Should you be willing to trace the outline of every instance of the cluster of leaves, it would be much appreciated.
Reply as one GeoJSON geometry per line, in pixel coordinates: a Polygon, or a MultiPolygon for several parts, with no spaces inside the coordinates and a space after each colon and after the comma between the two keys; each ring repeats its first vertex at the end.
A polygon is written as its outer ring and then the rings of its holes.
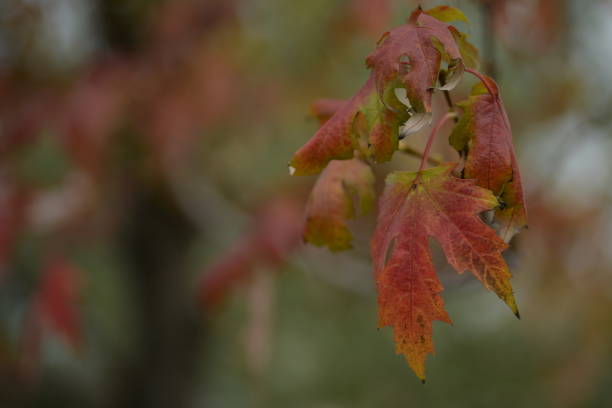
{"type": "Polygon", "coordinates": [[[511,275],[502,255],[512,237],[526,225],[526,215],[519,171],[512,143],[511,129],[496,82],[477,71],[478,53],[465,34],[449,23],[458,20],[468,22],[463,13],[455,8],[443,6],[425,11],[417,9],[404,24],[382,35],[376,50],[365,60],[371,73],[365,84],[350,100],[343,102],[328,100],[316,104],[314,108],[323,124],[309,142],[296,152],[290,163],[290,173],[297,175],[321,173],[308,201],[304,240],[336,251],[351,248],[351,236],[345,221],[354,216],[353,196],[358,196],[363,212],[370,209],[375,198],[373,164],[388,161],[399,147],[399,140],[431,123],[433,92],[452,90],[467,70],[480,79],[468,99],[456,105],[463,111],[459,118],[455,112],[446,113],[432,131],[418,172],[395,171],[387,176],[385,189],[379,201],[378,222],[371,244],[379,304],[379,326],[392,326],[398,353],[402,353],[417,376],[424,381],[426,356],[434,350],[432,342],[432,321],[437,320],[451,323],[440,294],[443,288],[435,273],[429,249],[429,237],[435,238],[440,244],[449,262],[459,274],[469,270],[490,290],[495,293],[519,316],[510,281],[511,275]],[[459,154],[461,161],[425,169],[432,141],[442,124],[451,117],[457,119],[449,141],[459,154]]]}

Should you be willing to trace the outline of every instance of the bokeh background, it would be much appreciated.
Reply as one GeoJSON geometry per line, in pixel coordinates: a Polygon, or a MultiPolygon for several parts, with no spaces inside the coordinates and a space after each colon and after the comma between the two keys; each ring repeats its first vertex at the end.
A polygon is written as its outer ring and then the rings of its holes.
{"type": "MultiPolygon", "coordinates": [[[[309,108],[317,98],[349,98],[368,76],[364,61],[382,32],[403,22],[417,4],[414,0],[1,0],[0,5],[0,406],[5,407],[572,407],[612,407],[612,187],[612,3],[608,1],[512,0],[420,1],[425,9],[442,3],[462,8],[472,24],[459,24],[481,51],[483,69],[499,82],[512,125],[526,190],[530,228],[519,235],[506,253],[523,320],[518,321],[493,294],[486,292],[472,277],[455,275],[438,251],[435,263],[446,288],[443,295],[455,326],[434,324],[435,356],[428,359],[428,382],[424,387],[395,352],[389,329],[377,330],[376,302],[368,246],[375,216],[363,216],[350,224],[355,236],[354,250],[337,254],[301,244],[302,210],[315,178],[290,178],[286,162],[319,126],[309,108]]],[[[416,159],[396,152],[393,162],[377,168],[378,189],[387,171],[416,169],[416,159]]],[[[456,159],[441,136],[434,155],[446,160],[456,159]]],[[[452,98],[464,98],[475,81],[467,77],[452,98]]],[[[421,149],[426,134],[419,133],[406,142],[421,149]]]]}

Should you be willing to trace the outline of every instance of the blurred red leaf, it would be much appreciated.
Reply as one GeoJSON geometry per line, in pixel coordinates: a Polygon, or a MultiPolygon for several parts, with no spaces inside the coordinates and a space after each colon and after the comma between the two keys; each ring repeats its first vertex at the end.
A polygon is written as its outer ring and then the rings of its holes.
{"type": "Polygon", "coordinates": [[[378,36],[383,31],[390,21],[391,15],[391,5],[389,0],[353,0],[350,5],[350,12],[358,27],[373,37],[378,36]]]}
{"type": "Polygon", "coordinates": [[[80,315],[78,310],[79,296],[79,279],[80,271],[60,256],[47,262],[42,270],[39,285],[30,303],[28,312],[25,318],[21,339],[21,351],[20,370],[22,375],[30,381],[35,381],[39,374],[41,363],[41,347],[45,334],[52,333],[56,335],[68,344],[74,350],[79,350],[83,342],[83,336],[80,315]]]}
{"type": "Polygon", "coordinates": [[[112,134],[118,127],[125,116],[126,105],[130,98],[130,93],[133,89],[133,81],[129,65],[117,60],[102,61],[92,67],[91,71],[85,73],[73,86],[66,96],[61,115],[61,130],[66,142],[67,148],[75,162],[82,168],[97,175],[101,170],[102,161],[105,156],[112,134]]]}
{"type": "Polygon", "coordinates": [[[78,305],[80,296],[80,280],[81,274],[79,270],[62,258],[49,261],[45,267],[35,299],[35,306],[42,326],[60,336],[71,346],[77,350],[82,345],[83,337],[78,305]]]}
{"type": "Polygon", "coordinates": [[[565,3],[557,0],[499,0],[495,1],[489,1],[492,13],[493,23],[496,33],[503,43],[516,51],[523,52],[528,51],[534,53],[540,52],[552,45],[559,39],[564,28],[565,3]]]}
{"type": "Polygon", "coordinates": [[[285,198],[275,198],[263,207],[255,216],[249,231],[224,255],[211,266],[205,270],[200,286],[200,299],[206,307],[215,306],[223,300],[231,288],[251,275],[256,267],[261,265],[270,266],[277,266],[283,263],[287,256],[300,245],[303,226],[303,217],[302,208],[296,201],[285,198]]]}

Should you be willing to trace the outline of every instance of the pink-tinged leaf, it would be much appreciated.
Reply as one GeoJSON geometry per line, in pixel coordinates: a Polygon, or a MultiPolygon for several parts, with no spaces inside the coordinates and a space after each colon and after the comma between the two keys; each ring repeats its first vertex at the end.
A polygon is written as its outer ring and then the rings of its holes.
{"type": "Polygon", "coordinates": [[[351,248],[352,236],[346,224],[346,220],[353,218],[356,212],[352,197],[357,196],[360,203],[361,212],[367,212],[371,209],[374,199],[374,176],[370,167],[359,159],[353,159],[344,161],[332,161],[322,173],[314,187],[306,208],[306,224],[304,234],[305,241],[320,246],[326,246],[333,251],[343,250],[351,248]]]}
{"type": "Polygon", "coordinates": [[[410,366],[419,378],[425,379],[425,357],[434,351],[432,340],[432,322],[437,320],[451,323],[439,294],[443,289],[435,273],[429,249],[429,237],[435,238],[441,246],[449,262],[457,272],[461,273],[467,270],[474,274],[486,288],[496,293],[511,309],[514,313],[518,313],[510,282],[510,273],[501,253],[508,247],[479,217],[480,213],[498,207],[497,199],[490,191],[476,186],[472,180],[457,179],[451,173],[456,164],[446,164],[420,173],[396,172],[388,176],[384,193],[380,201],[378,224],[372,242],[372,251],[378,294],[380,326],[389,326],[393,328],[398,353],[404,354],[410,366]]]}
{"type": "Polygon", "coordinates": [[[341,106],[330,119],[324,122],[322,126],[308,142],[294,154],[293,158],[289,165],[293,170],[292,175],[305,175],[318,173],[332,160],[344,160],[353,158],[354,152],[358,151],[365,156],[379,162],[389,160],[394,151],[397,150],[399,126],[410,117],[405,108],[401,111],[391,110],[382,105],[375,89],[372,75],[356,95],[341,106]]]}
{"type": "Polygon", "coordinates": [[[431,112],[431,96],[437,81],[442,59],[454,64],[461,63],[461,54],[448,25],[418,10],[411,17],[409,23],[400,26],[383,35],[376,50],[367,58],[366,63],[372,69],[375,80],[376,88],[385,104],[395,109],[401,108],[394,93],[395,88],[404,87],[412,107],[418,112],[431,112]]]}
{"type": "Polygon", "coordinates": [[[357,94],[347,102],[327,121],[323,125],[307,143],[294,154],[290,167],[295,170],[292,175],[305,175],[319,173],[332,160],[352,159],[354,151],[359,149],[359,141],[353,125],[355,117],[361,106],[373,93],[373,83],[370,78],[357,94]]]}
{"type": "Polygon", "coordinates": [[[464,114],[458,123],[450,137],[450,142],[453,147],[467,155],[464,172],[464,177],[476,179],[476,184],[492,191],[495,195],[499,196],[502,204],[496,213],[496,218],[500,235],[507,242],[526,225],[526,215],[520,173],[512,142],[511,128],[496,83],[490,78],[486,77],[487,85],[492,94],[481,84],[476,85],[469,99],[459,104],[464,110],[464,114]]]}

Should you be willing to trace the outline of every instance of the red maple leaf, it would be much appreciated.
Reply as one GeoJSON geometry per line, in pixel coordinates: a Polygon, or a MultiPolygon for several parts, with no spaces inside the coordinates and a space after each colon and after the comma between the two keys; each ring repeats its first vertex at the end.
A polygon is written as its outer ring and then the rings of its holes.
{"type": "Polygon", "coordinates": [[[457,82],[463,71],[463,57],[468,60],[468,66],[475,65],[477,57],[474,47],[466,41],[466,36],[452,26],[428,14],[437,15],[444,19],[457,19],[457,15],[465,17],[456,9],[441,10],[437,8],[424,12],[419,9],[410,18],[408,22],[384,34],[379,41],[377,49],[365,60],[372,74],[361,89],[332,115],[305,145],[296,152],[290,164],[292,174],[303,175],[318,173],[332,160],[343,160],[352,158],[357,150],[363,156],[377,162],[389,161],[398,147],[399,129],[404,124],[404,133],[417,131],[429,122],[431,117],[431,98],[437,83],[442,61],[448,62],[448,81],[441,89],[450,90],[457,82]],[[397,95],[400,89],[405,89],[405,98],[397,95]]]}
{"type": "Polygon", "coordinates": [[[496,84],[491,78],[482,76],[484,82],[474,87],[472,94],[467,100],[458,104],[464,109],[464,114],[451,135],[450,140],[451,145],[461,152],[467,153],[464,174],[465,178],[472,178],[476,180],[476,184],[492,191],[495,195],[500,196],[502,205],[496,212],[496,218],[500,235],[507,242],[526,225],[526,215],[520,173],[512,142],[511,128],[496,84]]]}
{"type": "Polygon", "coordinates": [[[508,268],[501,254],[508,246],[479,217],[480,213],[498,207],[498,201],[491,192],[475,185],[473,181],[455,178],[451,173],[456,164],[447,164],[418,173],[396,172],[388,176],[384,193],[381,199],[377,228],[372,241],[372,252],[378,292],[380,326],[392,326],[398,353],[404,354],[410,366],[419,378],[425,379],[425,357],[434,351],[432,340],[432,321],[437,320],[451,323],[439,294],[443,289],[435,273],[429,249],[428,237],[434,237],[442,247],[449,263],[460,273],[467,270],[473,273],[486,288],[496,293],[518,315],[517,308],[509,280],[511,276],[508,268]]]}

